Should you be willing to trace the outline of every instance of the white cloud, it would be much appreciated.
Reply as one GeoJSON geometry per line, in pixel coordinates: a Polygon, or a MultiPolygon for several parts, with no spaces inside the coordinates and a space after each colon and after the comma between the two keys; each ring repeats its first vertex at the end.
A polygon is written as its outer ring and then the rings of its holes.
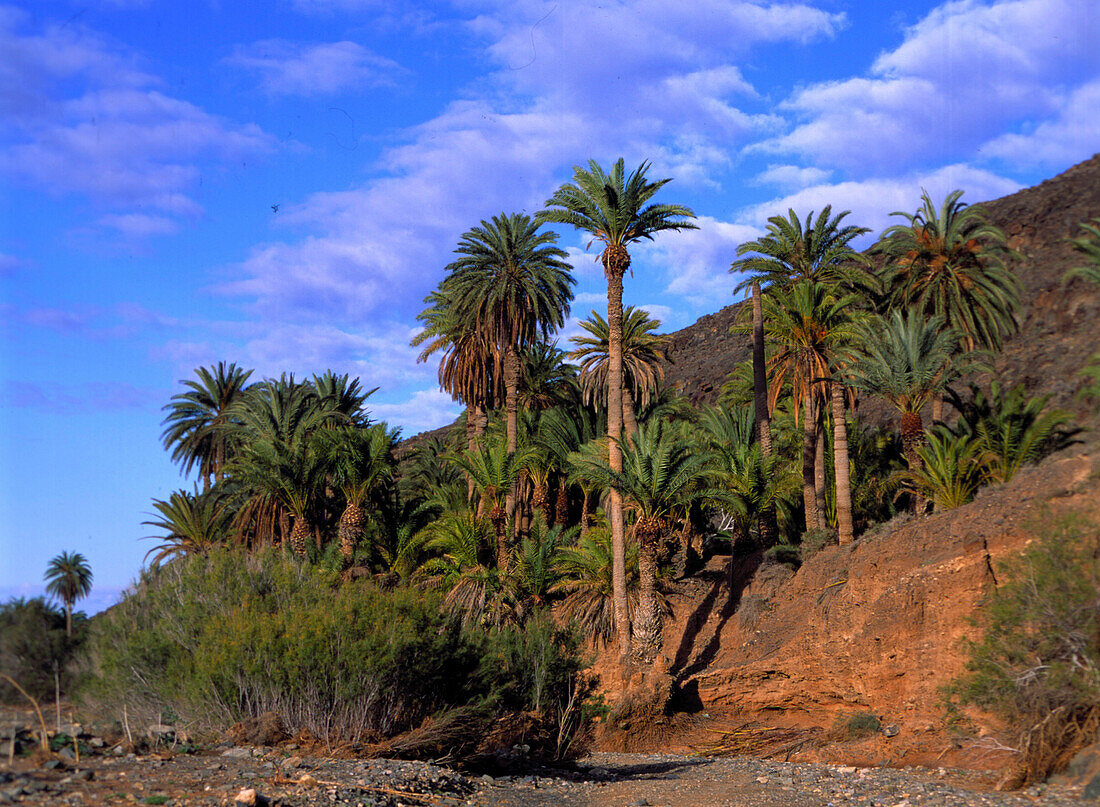
{"type": "MultiPolygon", "coordinates": [[[[1010,0],[990,4],[965,0],[944,3],[907,31],[902,45],[879,56],[870,69],[870,76],[810,85],[797,92],[780,107],[801,121],[790,132],[753,147],[753,151],[796,154],[817,165],[841,168],[858,177],[909,169],[936,161],[969,158],[980,145],[1015,121],[1042,120],[1059,110],[1066,88],[1094,78],[1100,68],[1100,53],[1094,45],[1100,35],[1100,20],[1090,0],[1010,0]]],[[[1093,128],[1100,124],[1100,118],[1092,117],[1093,128]]]]}
{"type": "Polygon", "coordinates": [[[315,44],[295,43],[273,39],[238,47],[226,61],[230,64],[258,73],[261,79],[260,86],[266,92],[273,95],[297,95],[306,96],[336,94],[342,91],[373,86],[393,84],[395,77],[403,71],[395,62],[372,52],[355,42],[347,41],[315,44]]]}
{"type": "Polygon", "coordinates": [[[831,203],[834,215],[845,210],[852,211],[843,223],[871,228],[871,233],[855,243],[857,247],[869,245],[886,226],[897,222],[889,219],[893,211],[915,212],[919,206],[921,190],[925,189],[937,203],[954,189],[964,189],[963,201],[972,204],[997,198],[1019,190],[1019,183],[984,170],[963,164],[946,166],[927,172],[898,177],[815,185],[766,203],[752,206],[739,212],[737,220],[748,226],[756,225],[763,231],[768,218],[776,215],[785,216],[790,208],[803,219],[810,211],[818,212],[831,203]]]}
{"type": "Polygon", "coordinates": [[[822,183],[830,177],[831,172],[819,168],[790,165],[770,165],[755,177],[755,181],[760,184],[770,184],[790,189],[799,188],[822,183]]]}
{"type": "Polygon", "coordinates": [[[203,160],[225,161],[270,152],[275,142],[255,125],[237,125],[159,90],[159,80],[137,67],[137,57],[107,43],[77,22],[61,26],[48,24],[37,31],[30,16],[9,13],[0,18],[0,134],[4,147],[0,155],[0,171],[17,181],[55,195],[78,194],[115,211],[100,219],[100,224],[131,236],[171,233],[167,216],[200,216],[202,208],[189,194],[199,178],[203,160]],[[140,213],[133,208],[154,208],[159,214],[140,213]]]}
{"type": "Polygon", "coordinates": [[[1039,124],[1026,133],[1010,133],[999,136],[982,147],[982,156],[996,158],[1012,164],[1033,165],[1060,168],[1072,163],[1100,149],[1100,87],[1100,80],[1089,83],[1070,93],[1056,116],[1039,124]]]}
{"type": "Polygon", "coordinates": [[[730,303],[735,280],[728,272],[730,263],[735,259],[736,248],[745,241],[751,240],[760,234],[760,229],[752,223],[723,221],[703,216],[697,220],[698,230],[662,234],[659,240],[647,248],[653,259],[665,267],[667,282],[666,293],[682,296],[699,312],[710,312],[730,303]]]}
{"type": "Polygon", "coordinates": [[[405,401],[399,403],[379,404],[371,403],[368,407],[373,418],[385,421],[391,425],[401,425],[404,438],[423,432],[451,424],[462,411],[462,407],[438,389],[419,390],[405,401]]]}

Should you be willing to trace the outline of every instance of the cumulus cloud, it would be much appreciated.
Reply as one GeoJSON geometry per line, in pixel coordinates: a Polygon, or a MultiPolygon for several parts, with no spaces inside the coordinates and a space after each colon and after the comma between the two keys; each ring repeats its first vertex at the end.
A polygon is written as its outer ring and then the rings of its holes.
{"type": "Polygon", "coordinates": [[[316,44],[296,43],[273,39],[261,41],[248,46],[239,46],[226,61],[231,64],[259,74],[261,88],[271,95],[329,95],[352,89],[391,84],[402,71],[396,62],[371,52],[360,44],[349,41],[316,44]]]}
{"type": "Polygon", "coordinates": [[[275,141],[253,124],[238,125],[161,91],[160,80],[141,69],[138,59],[77,23],[40,25],[27,15],[8,12],[0,18],[0,171],[16,181],[56,196],[78,194],[111,211],[98,224],[132,237],[168,234],[176,229],[170,217],[197,217],[203,209],[189,194],[198,181],[203,160],[222,162],[269,152],[275,141]],[[136,212],[138,207],[157,210],[156,214],[136,212]]]}
{"type": "Polygon", "coordinates": [[[943,4],[906,31],[902,45],[877,57],[867,76],[809,85],[788,98],[780,109],[799,121],[791,131],[752,147],[755,151],[795,154],[816,165],[840,168],[857,177],[909,169],[934,161],[968,159],[980,145],[1014,122],[1046,119],[1066,106],[1065,89],[1095,78],[1100,68],[1100,54],[1093,45],[1100,34],[1100,20],[1089,0],[1008,0],[991,3],[963,0],[943,4]]]}
{"type": "Polygon", "coordinates": [[[761,231],[754,223],[723,221],[703,216],[697,220],[698,230],[662,234],[659,240],[646,247],[650,259],[665,267],[666,292],[682,297],[699,313],[710,312],[732,302],[732,293],[737,280],[728,273],[730,263],[734,260],[737,247],[743,242],[757,237],[761,231]]]}
{"type": "Polygon", "coordinates": [[[1008,133],[993,139],[982,147],[982,153],[987,157],[996,158],[1011,164],[1061,168],[1086,156],[1100,148],[1097,132],[1100,128],[1100,79],[1084,85],[1069,94],[1056,116],[1032,127],[1025,133],[1008,133]]]}
{"type": "Polygon", "coordinates": [[[834,214],[847,210],[852,212],[843,222],[871,228],[872,232],[853,244],[859,248],[868,246],[882,229],[898,220],[890,221],[890,214],[895,211],[915,212],[919,206],[921,190],[926,189],[935,202],[941,200],[954,189],[965,190],[963,201],[971,204],[1001,197],[1019,190],[1019,183],[986,170],[963,164],[945,166],[928,172],[912,173],[906,176],[814,185],[769,202],[741,210],[737,218],[745,226],[757,226],[762,232],[769,217],[777,215],[785,216],[791,208],[802,218],[811,211],[819,211],[831,203],[834,214]]]}
{"type": "Polygon", "coordinates": [[[401,425],[405,437],[441,427],[452,423],[462,411],[462,407],[456,403],[446,394],[437,389],[418,390],[405,400],[395,403],[371,403],[368,407],[373,418],[386,421],[392,425],[401,425]]]}

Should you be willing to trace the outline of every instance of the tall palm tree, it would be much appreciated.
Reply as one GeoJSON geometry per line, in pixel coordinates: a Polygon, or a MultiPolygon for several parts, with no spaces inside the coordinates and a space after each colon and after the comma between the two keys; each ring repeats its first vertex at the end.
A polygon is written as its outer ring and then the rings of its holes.
{"type": "MultiPolygon", "coordinates": [[[[819,405],[833,397],[823,389],[832,377],[839,356],[855,335],[853,315],[859,299],[853,294],[835,295],[822,283],[807,279],[799,281],[788,289],[774,289],[765,304],[768,334],[776,348],[771,360],[773,380],[772,393],[776,397],[786,378],[791,378],[795,413],[801,408],[803,420],[803,487],[807,530],[825,527],[825,514],[820,507],[816,481],[819,405]]],[[[842,438],[833,442],[845,455],[834,457],[836,467],[842,471],[838,480],[838,514],[843,516],[842,532],[845,544],[852,539],[850,491],[839,487],[847,484],[846,427],[842,402],[839,421],[834,417],[834,430],[842,438]]]]}
{"type": "MultiPolygon", "coordinates": [[[[518,444],[518,399],[522,353],[541,340],[545,341],[562,326],[569,313],[573,281],[565,251],[556,246],[557,233],[539,230],[539,224],[527,215],[502,213],[463,234],[455,251],[459,257],[447,267],[449,283],[463,322],[476,324],[500,355],[505,397],[507,451],[516,452],[518,444]]],[[[512,488],[505,503],[508,517],[514,516],[515,492],[512,488]]]]}
{"type": "Polygon", "coordinates": [[[639,431],[623,446],[623,471],[616,472],[601,464],[590,469],[623,497],[624,504],[635,514],[634,532],[639,548],[639,604],[633,632],[635,659],[643,663],[654,663],[662,645],[662,625],[660,606],[656,588],[658,543],[670,528],[672,519],[683,517],[692,503],[704,495],[699,483],[707,473],[707,455],[694,451],[691,444],[681,439],[675,427],[658,420],[639,427],[639,431]]]}
{"type": "Polygon", "coordinates": [[[47,584],[46,591],[62,600],[65,608],[67,636],[72,637],[72,609],[74,602],[85,597],[91,592],[93,576],[90,565],[85,557],[80,553],[64,551],[49,561],[44,577],[47,584]]]}
{"type": "Polygon", "coordinates": [[[754,404],[759,441],[766,456],[771,452],[769,395],[766,376],[762,292],[773,285],[782,288],[800,280],[811,280],[832,286],[838,284],[849,291],[869,288],[874,279],[860,267],[868,262],[850,246],[853,240],[868,232],[868,228],[841,224],[851,211],[844,211],[832,217],[831,205],[826,205],[817,216],[811,210],[803,223],[791,208],[786,218],[777,215],[769,218],[766,234],[759,239],[739,245],[737,252],[739,258],[732,263],[729,272],[749,274],[734,290],[735,295],[751,288],[752,309],[754,404]]]}
{"type": "MultiPolygon", "coordinates": [[[[691,209],[681,205],[649,203],[670,178],[653,181],[646,179],[649,163],[645,162],[627,176],[624,161],[621,157],[607,174],[594,159],[585,168],[574,166],[573,182],[559,186],[535,220],[569,225],[589,234],[604,246],[600,256],[608,284],[608,464],[613,472],[622,472],[621,448],[623,384],[622,369],[623,310],[622,305],[623,278],[632,261],[627,246],[643,239],[651,240],[658,231],[696,229],[687,219],[696,217],[691,209]]],[[[613,489],[609,503],[614,565],[613,576],[615,611],[621,652],[625,660],[631,637],[626,593],[625,536],[621,496],[613,489]]]]}
{"type": "Polygon", "coordinates": [[[424,299],[428,306],[416,317],[426,325],[412,340],[412,346],[424,346],[417,359],[418,363],[426,361],[435,353],[442,352],[439,370],[440,387],[466,406],[467,448],[474,451],[487,426],[487,411],[504,398],[500,357],[485,331],[465,317],[448,276],[424,299]]]}
{"type": "MultiPolygon", "coordinates": [[[[906,220],[885,230],[876,248],[887,257],[882,276],[884,287],[890,290],[889,301],[894,308],[919,308],[927,316],[935,316],[958,334],[959,349],[970,351],[981,349],[1000,350],[1005,336],[1017,330],[1015,313],[1019,305],[1019,285],[1015,276],[1002,262],[1009,253],[1004,232],[988,222],[984,211],[980,206],[970,207],[960,201],[963,191],[952,191],[937,210],[928,193],[922,189],[922,207],[914,214],[898,211],[891,214],[906,220]]],[[[933,420],[939,420],[942,412],[942,394],[933,394],[933,420]]]]}
{"type": "MultiPolygon", "coordinates": [[[[668,336],[652,333],[661,326],[661,320],[653,319],[646,310],[628,306],[624,309],[622,331],[623,423],[628,435],[637,434],[636,401],[639,407],[647,406],[664,376],[661,362],[667,359],[664,349],[668,336]]],[[[590,336],[574,336],[569,340],[578,346],[569,355],[580,363],[580,375],[585,402],[590,405],[605,404],[608,385],[609,330],[608,323],[593,309],[588,318],[578,323],[590,336]]]]}
{"type": "Polygon", "coordinates": [[[214,368],[199,367],[195,371],[197,379],[180,381],[189,390],[174,396],[164,408],[168,413],[163,422],[162,440],[166,449],[171,449],[171,459],[180,464],[184,472],[188,473],[197,465],[205,489],[209,487],[212,478],[222,479],[226,463],[231,454],[232,438],[232,411],[245,392],[247,382],[253,371],[240,368],[234,363],[219,362],[214,368]]]}

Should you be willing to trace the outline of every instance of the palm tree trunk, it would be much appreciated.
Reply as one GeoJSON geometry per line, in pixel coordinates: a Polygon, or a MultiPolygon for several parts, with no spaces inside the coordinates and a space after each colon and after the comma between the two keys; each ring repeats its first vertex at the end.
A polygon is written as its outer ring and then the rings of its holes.
{"type": "MultiPolygon", "coordinates": [[[[477,440],[475,432],[477,427],[476,422],[476,406],[472,403],[467,401],[466,410],[467,419],[466,426],[467,450],[472,453],[476,450],[477,440]]],[[[472,502],[474,497],[475,487],[474,479],[469,472],[464,472],[467,484],[467,502],[472,502]]]]}
{"type": "Polygon", "coordinates": [[[624,388],[622,396],[623,424],[626,436],[630,438],[634,437],[638,432],[638,425],[635,414],[632,391],[624,388]]]}
{"type": "Polygon", "coordinates": [[[765,346],[760,283],[755,279],[752,284],[753,348],[754,408],[757,436],[764,457],[770,456],[772,447],[765,358],[765,346]]]}
{"type": "Polygon", "coordinates": [[[944,398],[942,392],[937,392],[933,394],[931,402],[931,417],[933,424],[942,421],[943,417],[944,398]]]}
{"type": "MultiPolygon", "coordinates": [[[[612,265],[606,250],[603,261],[608,284],[608,406],[609,468],[620,474],[623,468],[620,441],[622,430],[623,394],[622,373],[622,270],[612,265]]],[[[613,487],[610,492],[610,521],[612,544],[612,574],[613,606],[621,660],[627,663],[631,645],[631,630],[627,601],[625,551],[625,529],[621,495],[613,487]]]]}
{"type": "MultiPolygon", "coordinates": [[[[761,447],[762,455],[766,458],[770,456],[772,451],[772,441],[770,429],[770,412],[768,402],[768,386],[766,373],[765,344],[762,309],[762,296],[759,281],[753,279],[752,286],[753,349],[754,412],[757,440],[761,447]]],[[[768,505],[759,516],[759,529],[761,542],[766,549],[777,541],[778,527],[774,505],[768,505]]]]}
{"type": "MultiPolygon", "coordinates": [[[[815,447],[815,465],[814,470],[815,500],[818,518],[817,526],[820,531],[828,529],[826,490],[827,481],[826,474],[826,451],[824,407],[821,407],[820,416],[815,417],[815,430],[816,434],[815,447]]],[[[815,406],[815,411],[820,407],[815,406]]]]}
{"type": "MultiPolygon", "coordinates": [[[[64,602],[65,606],[66,622],[66,634],[68,638],[72,638],[72,607],[73,603],[70,599],[66,598],[64,602]]],[[[13,738],[12,742],[14,742],[13,738]]]]}
{"type": "Polygon", "coordinates": [[[809,531],[817,527],[818,521],[815,478],[816,438],[816,420],[812,395],[808,388],[803,391],[803,456],[802,461],[803,493],[805,516],[805,530],[809,531]]]}
{"type": "Polygon", "coordinates": [[[833,445],[838,539],[840,545],[847,545],[855,539],[852,518],[847,427],[845,416],[844,389],[842,383],[834,382],[830,385],[834,433],[833,445]]]}
{"type": "MultiPolygon", "coordinates": [[[[513,454],[518,448],[518,404],[519,358],[513,346],[508,346],[504,356],[503,367],[505,387],[506,436],[508,453],[513,454]]],[[[517,493],[517,481],[513,480],[509,487],[506,498],[505,507],[506,516],[512,525],[513,537],[519,520],[515,518],[517,493]]]]}
{"type": "Polygon", "coordinates": [[[555,523],[563,526],[567,523],[569,514],[568,487],[565,478],[561,477],[558,481],[558,485],[555,506],[555,523]]]}
{"type": "Polygon", "coordinates": [[[641,518],[635,525],[634,532],[639,544],[639,596],[637,617],[634,626],[634,641],[633,652],[635,660],[642,664],[652,664],[661,650],[662,642],[661,619],[656,589],[657,558],[656,553],[656,537],[648,519],[641,518]]]}

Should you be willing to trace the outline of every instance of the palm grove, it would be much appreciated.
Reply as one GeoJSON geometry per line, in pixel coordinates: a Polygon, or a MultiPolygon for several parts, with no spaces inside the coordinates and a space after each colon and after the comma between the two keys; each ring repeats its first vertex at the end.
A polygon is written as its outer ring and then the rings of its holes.
{"type": "MultiPolygon", "coordinates": [[[[344,584],[436,592],[444,608],[466,624],[516,625],[547,611],[617,652],[622,665],[652,665],[661,654],[668,580],[690,572],[702,552],[757,553],[792,564],[829,541],[847,544],[868,527],[904,511],[920,514],[966,503],[983,483],[1000,482],[1069,438],[1064,416],[1016,388],[954,389],[956,381],[984,368],[1015,329],[1019,292],[1004,235],[955,191],[937,206],[926,192],[916,213],[902,213],[865,254],[851,247],[867,231],[831,210],[772,217],[763,236],[740,246],[731,267],[749,297],[739,327],[753,343],[752,360],[731,370],[717,406],[694,407],[663,383],[665,339],[652,316],[621,303],[633,246],[667,231],[695,228],[691,209],[656,199],[670,179],[650,180],[647,162],[629,173],[620,159],[608,171],[592,160],[555,191],[538,214],[501,213],[462,234],[441,283],[426,299],[417,338],[421,361],[439,361],[439,385],[466,408],[458,429],[400,444],[397,432],[368,415],[369,389],[345,375],[252,380],[250,372],[230,363],[200,369],[166,408],[164,444],[185,471],[196,471],[202,484],[154,503],[159,544],[151,551],[154,567],[225,544],[250,552],[279,545],[306,563],[330,568],[344,584]],[[553,224],[572,227],[590,237],[607,280],[607,317],[592,311],[566,353],[553,339],[569,315],[574,281],[553,224]],[[875,396],[896,412],[899,430],[858,425],[858,402],[875,396]]],[[[1095,233],[1089,229],[1077,244],[1090,266],[1097,265],[1095,233]]]]}

